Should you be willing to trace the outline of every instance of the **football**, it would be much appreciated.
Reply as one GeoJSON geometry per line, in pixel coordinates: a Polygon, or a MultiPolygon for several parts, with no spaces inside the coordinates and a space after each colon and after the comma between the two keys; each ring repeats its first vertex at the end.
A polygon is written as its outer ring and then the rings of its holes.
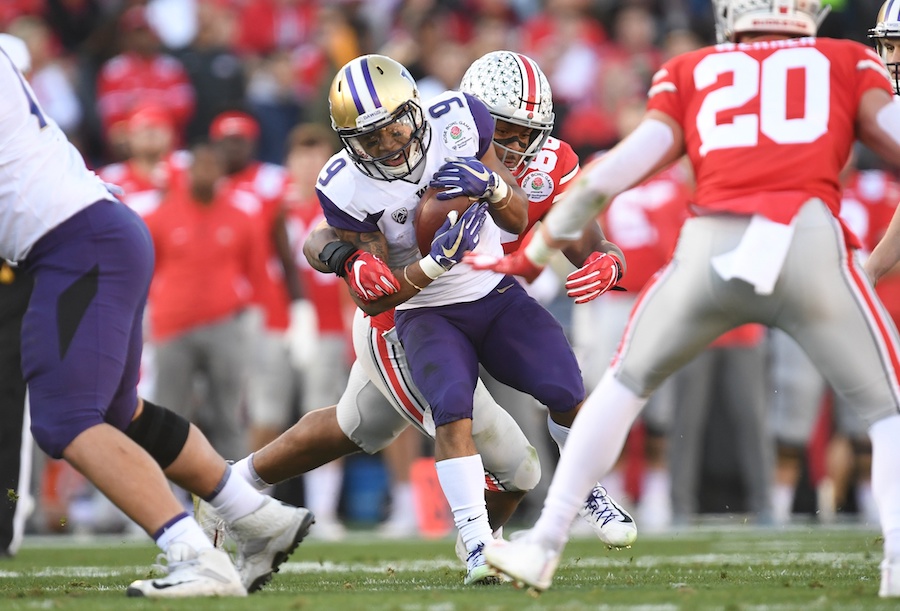
{"type": "Polygon", "coordinates": [[[440,189],[429,187],[425,192],[416,208],[413,221],[419,250],[423,256],[428,254],[431,249],[431,244],[435,234],[443,224],[451,210],[456,210],[461,216],[473,202],[468,196],[460,196],[446,201],[437,199],[436,195],[440,189]]]}

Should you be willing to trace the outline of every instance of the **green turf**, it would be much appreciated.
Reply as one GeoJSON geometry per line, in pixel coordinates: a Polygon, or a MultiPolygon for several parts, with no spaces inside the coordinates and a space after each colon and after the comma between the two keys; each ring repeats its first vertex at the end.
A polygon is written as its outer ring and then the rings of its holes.
{"type": "Polygon", "coordinates": [[[732,530],[687,531],[665,536],[642,536],[631,550],[609,551],[592,539],[580,539],[570,542],[552,588],[537,598],[511,586],[463,587],[463,569],[453,555],[452,541],[387,543],[362,536],[340,543],[305,542],[265,590],[246,599],[157,601],[125,598],[124,591],[129,581],[146,575],[157,551],[152,546],[105,539],[103,544],[78,545],[26,544],[15,559],[0,561],[0,609],[206,609],[301,610],[346,609],[353,611],[526,611],[536,609],[575,611],[591,609],[895,609],[899,604],[877,599],[880,538],[873,531],[834,527],[757,530],[739,527],[732,530]]]}

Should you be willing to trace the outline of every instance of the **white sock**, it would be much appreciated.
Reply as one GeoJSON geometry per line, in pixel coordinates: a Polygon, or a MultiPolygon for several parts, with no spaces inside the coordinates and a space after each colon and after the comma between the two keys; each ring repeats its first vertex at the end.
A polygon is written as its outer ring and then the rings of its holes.
{"type": "Polygon", "coordinates": [[[533,530],[534,537],[560,552],[564,548],[572,522],[588,494],[600,478],[612,469],[619,457],[631,427],[647,400],[639,397],[615,379],[612,371],[608,370],[595,390],[590,394],[576,417],[575,422],[569,433],[547,495],[542,512],[533,530]]]}
{"type": "Polygon", "coordinates": [[[236,476],[229,464],[220,483],[209,497],[205,499],[226,523],[231,523],[253,512],[263,504],[265,497],[258,492],[246,481],[242,477],[236,476]]]}
{"type": "Polygon", "coordinates": [[[198,552],[207,549],[212,549],[213,545],[193,518],[184,512],[171,520],[152,536],[161,550],[166,553],[170,545],[175,542],[185,543],[198,552]]]}
{"type": "Polygon", "coordinates": [[[343,478],[343,463],[329,462],[304,474],[304,488],[306,504],[315,516],[323,522],[331,522],[336,520],[343,478]]]}
{"type": "Polygon", "coordinates": [[[273,485],[263,480],[258,474],[254,468],[252,462],[254,454],[252,452],[250,455],[238,461],[232,465],[232,470],[242,479],[254,487],[254,489],[261,491],[265,490],[273,485]]]}
{"type": "Polygon", "coordinates": [[[869,434],[872,444],[872,489],[878,506],[881,525],[884,538],[884,548],[885,558],[891,560],[900,560],[900,480],[897,476],[900,471],[900,446],[896,443],[900,436],[900,415],[895,415],[878,421],[869,428],[869,434]]]}
{"type": "Polygon", "coordinates": [[[480,454],[470,456],[443,460],[436,462],[436,471],[443,491],[452,511],[455,523],[469,552],[473,551],[479,544],[491,541],[492,534],[488,519],[484,491],[485,484],[483,463],[480,454]]]}

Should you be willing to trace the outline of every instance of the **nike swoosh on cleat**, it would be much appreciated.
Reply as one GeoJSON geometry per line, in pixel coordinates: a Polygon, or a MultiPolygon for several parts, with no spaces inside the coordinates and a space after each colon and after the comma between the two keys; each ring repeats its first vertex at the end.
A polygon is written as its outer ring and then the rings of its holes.
{"type": "Polygon", "coordinates": [[[172,587],[195,582],[199,580],[193,580],[185,580],[177,582],[171,583],[160,583],[156,581],[152,581],[151,584],[154,589],[161,590],[167,589],[172,587]]]}

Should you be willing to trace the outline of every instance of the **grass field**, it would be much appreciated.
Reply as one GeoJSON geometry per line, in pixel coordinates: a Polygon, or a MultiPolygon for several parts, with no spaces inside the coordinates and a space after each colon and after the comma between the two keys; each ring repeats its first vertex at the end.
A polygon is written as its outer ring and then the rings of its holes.
{"type": "Polygon", "coordinates": [[[131,580],[146,576],[158,550],[144,543],[110,538],[81,543],[56,540],[28,541],[15,559],[0,561],[0,609],[156,609],[350,610],[357,611],[524,611],[548,609],[569,611],[619,609],[897,609],[900,604],[877,599],[881,540],[876,532],[856,528],[812,526],[764,530],[739,526],[685,531],[663,536],[641,536],[632,550],[608,551],[593,539],[577,539],[570,542],[552,588],[537,598],[509,585],[486,587],[463,587],[463,568],[453,554],[452,541],[383,542],[361,533],[342,543],[304,542],[266,589],[246,599],[155,601],[125,598],[124,589],[131,580]]]}

